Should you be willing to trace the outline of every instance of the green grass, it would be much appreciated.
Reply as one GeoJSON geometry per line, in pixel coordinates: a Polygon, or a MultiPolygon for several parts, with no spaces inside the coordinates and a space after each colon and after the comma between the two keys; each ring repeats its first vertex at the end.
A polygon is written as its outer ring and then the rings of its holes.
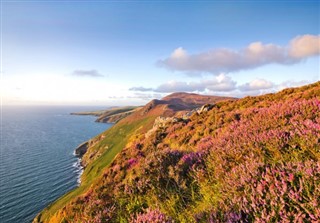
{"type": "Polygon", "coordinates": [[[110,148],[106,151],[97,159],[90,165],[86,168],[82,176],[82,180],[85,184],[85,182],[90,182],[102,173],[102,171],[105,167],[111,163],[114,158],[125,146],[128,142],[129,138],[134,134],[136,130],[150,122],[153,122],[154,117],[147,117],[149,118],[142,119],[129,124],[114,126],[117,128],[113,128],[106,134],[106,138],[101,142],[97,145],[101,148],[105,147],[107,144],[110,148]]]}
{"type": "Polygon", "coordinates": [[[115,115],[117,114],[126,112],[131,111],[139,107],[137,106],[124,106],[126,107],[113,108],[105,111],[106,114],[107,112],[107,116],[115,115]]]}
{"type": "Polygon", "coordinates": [[[104,148],[107,144],[109,147],[102,155],[87,166],[82,176],[82,181],[81,185],[77,188],[69,192],[51,204],[47,207],[39,214],[38,218],[41,222],[46,221],[69,202],[76,197],[82,194],[88,190],[92,184],[99,180],[103,173],[105,168],[109,166],[118,153],[124,148],[130,138],[136,131],[138,129],[146,125],[150,125],[150,123],[154,121],[155,117],[146,117],[146,118],[138,120],[128,124],[124,123],[120,123],[115,125],[103,134],[107,137],[101,141],[95,148],[104,148]]]}

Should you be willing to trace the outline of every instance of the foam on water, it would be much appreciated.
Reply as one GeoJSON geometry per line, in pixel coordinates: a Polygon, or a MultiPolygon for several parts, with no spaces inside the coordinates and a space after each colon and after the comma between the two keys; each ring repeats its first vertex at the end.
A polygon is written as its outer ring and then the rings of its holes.
{"type": "Polygon", "coordinates": [[[84,171],[82,166],[81,163],[81,159],[79,158],[77,158],[77,161],[72,164],[74,165],[72,165],[75,169],[74,171],[77,175],[77,182],[79,186],[81,183],[81,176],[83,172],[84,171]]]}

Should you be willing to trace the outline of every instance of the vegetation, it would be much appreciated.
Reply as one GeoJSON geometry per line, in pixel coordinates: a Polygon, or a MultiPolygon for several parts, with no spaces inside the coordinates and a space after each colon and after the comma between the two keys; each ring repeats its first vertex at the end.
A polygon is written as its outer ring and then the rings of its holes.
{"type": "MultiPolygon", "coordinates": [[[[103,134],[98,136],[94,139],[100,142],[90,149],[90,154],[92,155],[85,159],[87,167],[81,177],[81,186],[65,195],[49,206],[40,213],[35,220],[35,222],[40,221],[48,220],[54,213],[64,207],[66,203],[89,189],[93,181],[99,181],[98,175],[99,177],[102,173],[104,168],[108,167],[108,166],[114,158],[124,146],[132,134],[137,130],[136,128],[141,129],[139,128],[147,123],[145,122],[153,122],[152,117],[139,120],[130,124],[127,123],[114,126],[114,127],[108,130],[103,134]],[[105,153],[100,157],[97,156],[100,154],[100,150],[105,150],[105,153]],[[102,136],[106,133],[109,137],[105,138],[102,136]]],[[[51,222],[55,222],[53,219],[51,222]]]]}
{"type": "Polygon", "coordinates": [[[75,112],[70,114],[75,115],[89,115],[98,116],[96,122],[112,123],[116,123],[122,119],[135,112],[142,108],[141,107],[133,106],[125,106],[123,107],[114,107],[110,109],[106,110],[93,111],[85,112],[75,112]]]}
{"type": "MultiPolygon", "coordinates": [[[[118,147],[113,146],[91,161],[83,176],[83,185],[89,185],[56,211],[38,219],[42,221],[61,222],[319,222],[320,212],[320,82],[304,87],[284,90],[276,94],[269,94],[257,97],[248,97],[238,100],[219,102],[214,105],[194,112],[191,116],[169,119],[161,125],[157,125],[147,133],[141,130],[142,126],[155,120],[156,116],[138,124],[131,122],[125,123],[125,119],[119,122],[128,134],[123,142],[116,136],[120,129],[113,129],[107,134],[113,134],[114,141],[107,139],[100,144],[121,143],[118,147]]],[[[90,153],[99,149],[95,148],[90,153]]]]}

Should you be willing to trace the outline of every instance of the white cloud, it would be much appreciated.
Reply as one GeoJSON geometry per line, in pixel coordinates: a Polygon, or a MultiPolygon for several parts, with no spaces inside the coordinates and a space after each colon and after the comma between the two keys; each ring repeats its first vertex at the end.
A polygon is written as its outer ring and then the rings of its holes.
{"type": "Polygon", "coordinates": [[[146,88],[141,86],[139,87],[133,87],[129,88],[129,91],[138,91],[142,92],[149,91],[153,91],[153,88],[146,88]]]}
{"type": "Polygon", "coordinates": [[[295,38],[290,42],[289,55],[294,58],[302,59],[308,57],[318,55],[320,54],[320,37],[318,36],[309,35],[305,35],[303,36],[299,36],[295,38]]]}
{"type": "Polygon", "coordinates": [[[176,51],[175,49],[171,55],[172,58],[181,59],[186,58],[187,56],[187,52],[181,47],[177,48],[176,51]]]}
{"type": "Polygon", "coordinates": [[[307,80],[297,81],[289,80],[284,82],[283,82],[275,86],[275,87],[277,91],[282,90],[286,88],[295,87],[303,86],[304,85],[310,84],[317,81],[318,80],[311,80],[313,81],[307,80]]]}
{"type": "Polygon", "coordinates": [[[173,92],[186,92],[203,91],[204,89],[204,87],[200,84],[202,83],[195,82],[191,82],[175,81],[169,81],[169,82],[162,84],[155,89],[153,90],[156,92],[166,92],[164,93],[173,92]]]}
{"type": "Polygon", "coordinates": [[[72,72],[72,75],[76,76],[85,77],[83,76],[94,77],[100,77],[104,76],[97,71],[97,70],[76,70],[72,72]]]}
{"type": "Polygon", "coordinates": [[[244,91],[251,91],[262,90],[274,88],[275,84],[271,82],[264,79],[256,79],[250,82],[239,86],[239,90],[244,91]]]}
{"type": "Polygon", "coordinates": [[[236,82],[232,80],[232,78],[224,74],[221,74],[219,75],[213,79],[204,81],[203,84],[206,85],[206,89],[213,91],[225,91],[225,92],[234,90],[236,87],[236,82]]]}
{"type": "Polygon", "coordinates": [[[148,93],[136,93],[138,92],[134,93],[134,95],[130,96],[127,97],[130,99],[139,99],[147,101],[149,101],[153,99],[160,99],[165,96],[163,94],[153,93],[152,94],[148,93]]]}
{"type": "Polygon", "coordinates": [[[240,50],[235,50],[223,48],[210,50],[196,54],[188,54],[186,50],[181,47],[177,48],[173,52],[168,58],[158,61],[158,65],[162,66],[168,69],[187,72],[207,72],[217,74],[224,72],[228,73],[243,70],[252,69],[269,64],[281,64],[285,65],[298,63],[302,60],[312,56],[319,55],[320,51],[319,47],[320,41],[320,35],[305,35],[303,36],[298,36],[291,40],[288,46],[280,46],[273,44],[264,44],[260,42],[253,42],[246,47],[240,50]]]}

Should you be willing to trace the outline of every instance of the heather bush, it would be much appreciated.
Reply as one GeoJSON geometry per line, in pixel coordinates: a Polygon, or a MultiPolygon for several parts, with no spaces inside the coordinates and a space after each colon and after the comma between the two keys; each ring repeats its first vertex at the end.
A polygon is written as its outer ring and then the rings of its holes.
{"type": "Polygon", "coordinates": [[[318,222],[320,218],[320,166],[319,162],[308,161],[304,163],[300,162],[294,163],[281,163],[274,166],[268,166],[259,169],[259,171],[255,178],[248,179],[247,186],[243,192],[244,193],[243,197],[236,199],[242,212],[246,213],[252,221],[259,222],[263,221],[268,222],[318,222]]]}
{"type": "MultiPolygon", "coordinates": [[[[282,104],[276,104],[266,108],[253,108],[248,110],[238,119],[232,121],[228,126],[228,132],[220,128],[216,137],[206,138],[199,141],[198,148],[206,149],[211,144],[210,153],[207,159],[205,173],[196,173],[197,181],[200,185],[200,195],[208,210],[213,208],[217,221],[225,221],[225,213],[230,213],[235,210],[242,214],[243,218],[247,218],[253,221],[279,221],[286,218],[290,220],[308,219],[311,221],[319,217],[317,214],[320,206],[316,199],[319,192],[315,193],[314,188],[319,188],[319,176],[309,162],[313,162],[314,166],[319,167],[319,140],[320,136],[319,115],[316,111],[320,111],[319,100],[315,98],[294,103],[290,101],[282,104]],[[266,184],[256,180],[264,177],[271,180],[277,186],[275,190],[268,188],[263,195],[261,189],[266,184]],[[296,176],[300,183],[292,187],[284,183],[289,176],[296,176]],[[306,199],[309,201],[299,199],[291,200],[295,197],[302,197],[302,194],[312,194],[306,199]],[[290,162],[299,161],[296,167],[290,162]],[[299,170],[300,178],[294,172],[299,170]],[[268,165],[274,166],[271,172],[268,165]],[[309,170],[309,176],[304,172],[309,170]],[[316,205],[313,210],[311,204],[316,205]],[[279,189],[290,190],[285,192],[279,189]],[[278,173],[280,167],[283,171],[278,173]],[[289,162],[286,166],[283,162],[289,162]]],[[[205,207],[205,212],[210,213],[205,207]]]]}
{"type": "Polygon", "coordinates": [[[147,209],[144,213],[140,213],[135,216],[137,217],[132,217],[131,221],[129,222],[134,223],[169,223],[173,222],[170,217],[167,216],[161,212],[157,209],[153,210],[151,209],[147,209]]]}

